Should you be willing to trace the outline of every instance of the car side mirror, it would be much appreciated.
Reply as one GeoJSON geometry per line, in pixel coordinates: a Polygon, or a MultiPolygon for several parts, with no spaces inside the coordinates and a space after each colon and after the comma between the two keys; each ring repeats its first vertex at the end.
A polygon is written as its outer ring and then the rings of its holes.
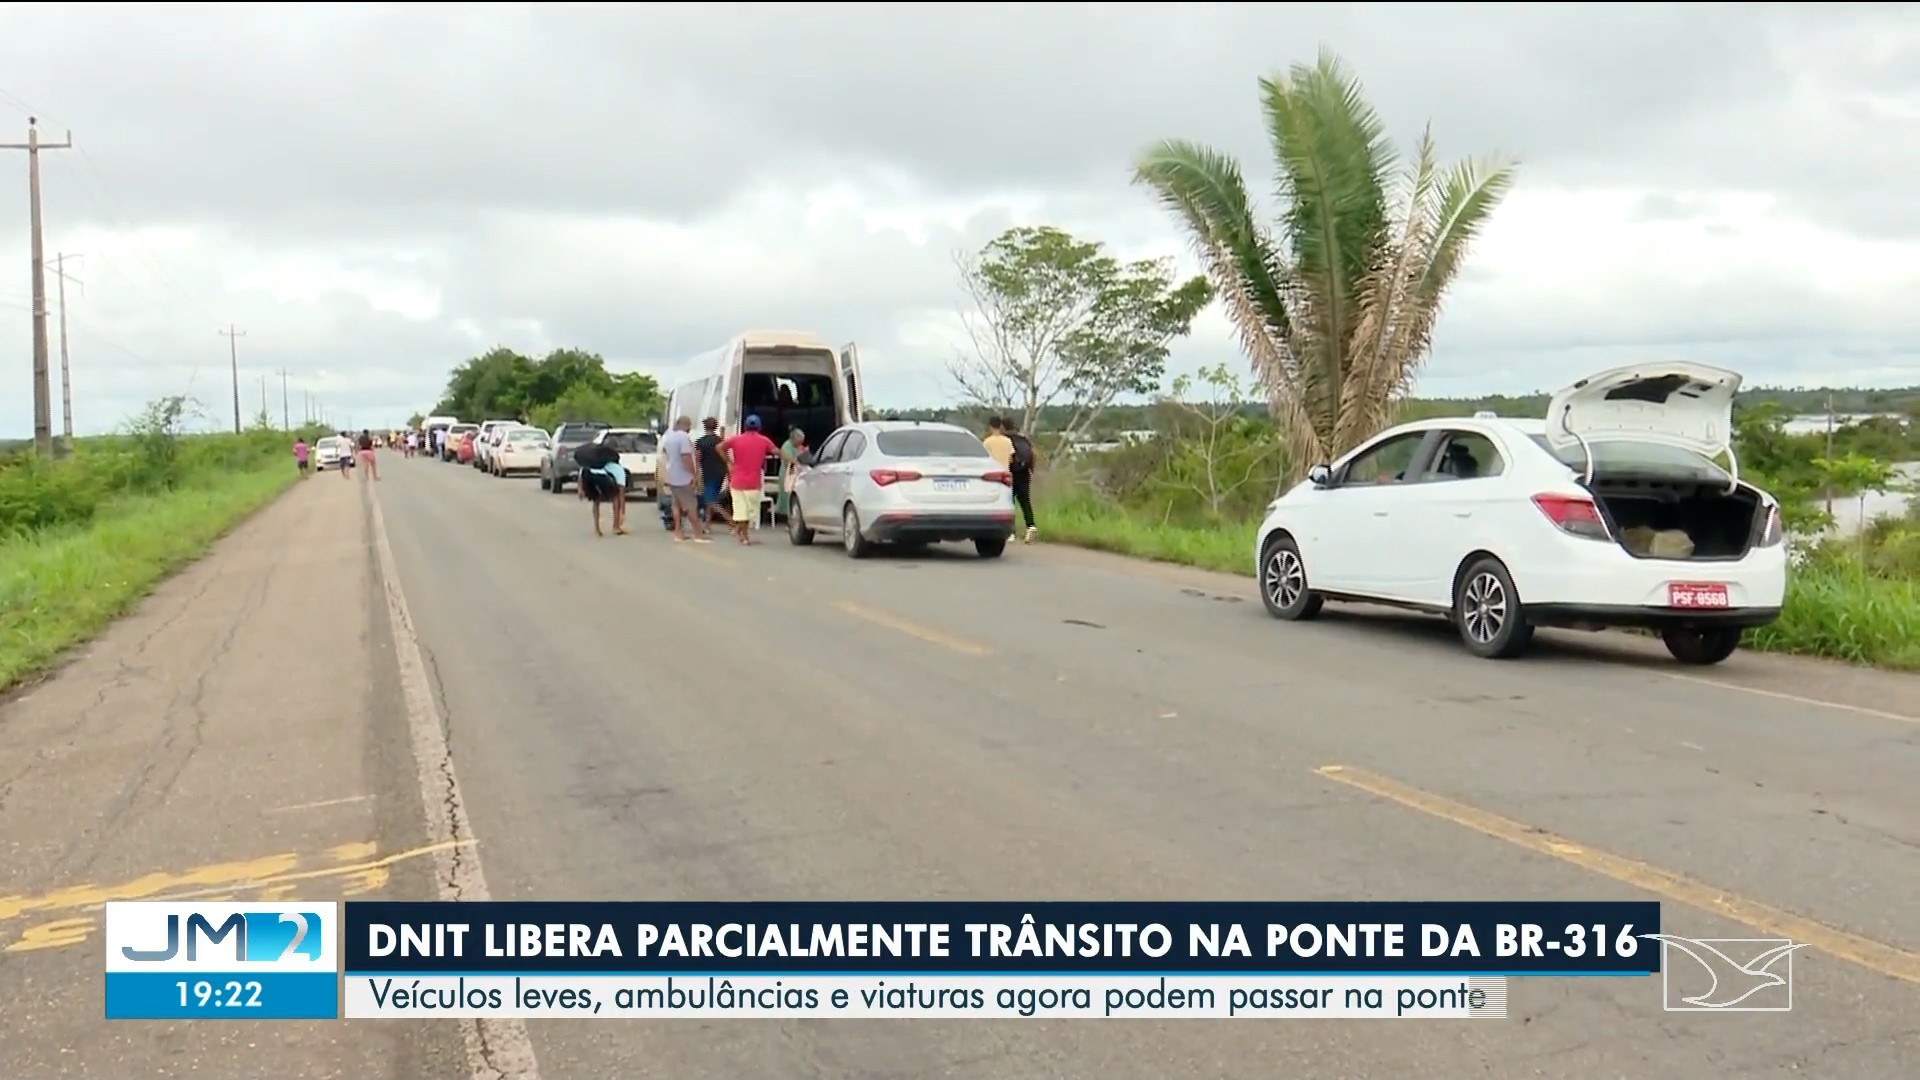
{"type": "Polygon", "coordinates": [[[1331,484],[1332,478],[1331,468],[1327,465],[1322,464],[1311,467],[1306,478],[1315,486],[1321,488],[1327,487],[1331,484]]]}
{"type": "Polygon", "coordinates": [[[815,453],[810,451],[804,451],[797,454],[797,459],[800,464],[810,467],[816,464],[817,457],[815,453]]]}

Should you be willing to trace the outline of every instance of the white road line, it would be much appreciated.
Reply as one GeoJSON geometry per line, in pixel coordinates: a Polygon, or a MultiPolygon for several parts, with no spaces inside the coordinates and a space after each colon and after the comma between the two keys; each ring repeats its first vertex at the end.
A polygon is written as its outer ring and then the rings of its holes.
{"type": "MultiPolygon", "coordinates": [[[[447,747],[427,672],[401,586],[378,495],[367,485],[371,525],[386,597],[430,845],[473,840],[473,836],[447,747]]],[[[475,1080],[540,1080],[534,1048],[523,1022],[517,1018],[461,1020],[470,1075],[475,1080]]],[[[441,900],[487,901],[490,897],[477,847],[469,845],[436,852],[437,879],[441,900]]]]}
{"type": "Polygon", "coordinates": [[[1745,686],[1708,678],[1669,672],[1653,672],[1665,678],[1760,696],[1810,706],[1845,711],[1861,715],[1907,723],[1920,724],[1920,717],[1862,706],[1745,686]]]}
{"type": "Polygon", "coordinates": [[[344,805],[355,804],[371,800],[375,797],[369,794],[281,806],[268,809],[263,813],[272,814],[289,813],[344,805]]]}

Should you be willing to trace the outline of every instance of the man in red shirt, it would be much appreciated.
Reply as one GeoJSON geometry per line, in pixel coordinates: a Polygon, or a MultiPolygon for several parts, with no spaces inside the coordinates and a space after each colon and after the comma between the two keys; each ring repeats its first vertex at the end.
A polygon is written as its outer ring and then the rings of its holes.
{"type": "Polygon", "coordinates": [[[761,432],[761,420],[756,414],[745,417],[743,430],[723,440],[718,447],[729,463],[729,484],[733,509],[732,524],[738,543],[751,544],[749,529],[759,515],[763,497],[763,480],[766,460],[778,452],[775,444],[761,432]]]}

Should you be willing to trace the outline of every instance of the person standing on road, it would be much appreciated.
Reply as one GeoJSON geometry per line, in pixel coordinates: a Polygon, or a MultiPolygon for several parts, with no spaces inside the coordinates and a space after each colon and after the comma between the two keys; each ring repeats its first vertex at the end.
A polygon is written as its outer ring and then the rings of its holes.
{"type": "Polygon", "coordinates": [[[363,429],[358,438],[357,446],[360,466],[365,470],[363,479],[376,482],[379,478],[377,469],[375,444],[369,430],[363,429]]]}
{"type": "Polygon", "coordinates": [[[1026,526],[1023,542],[1031,543],[1037,538],[1037,526],[1031,500],[1032,477],[1037,464],[1037,453],[1030,439],[1016,429],[1011,421],[1003,417],[995,417],[990,420],[990,434],[983,442],[990,454],[1006,468],[1011,476],[1013,497],[1022,514],[1026,526]]]}
{"type": "Polygon", "coordinates": [[[761,422],[758,414],[746,416],[743,431],[721,441],[720,449],[729,461],[728,484],[732,494],[733,525],[737,541],[743,545],[750,545],[749,530],[758,517],[763,497],[763,482],[766,461],[778,452],[778,447],[760,431],[761,422]]]}
{"type": "Polygon", "coordinates": [[[702,543],[708,542],[705,523],[700,519],[699,502],[696,485],[699,479],[698,452],[691,435],[692,421],[690,417],[682,416],[675,419],[673,427],[660,442],[659,453],[664,463],[664,477],[670,492],[671,506],[671,527],[677,541],[689,539],[702,543]]]}
{"type": "Polygon", "coordinates": [[[299,475],[303,479],[307,479],[310,475],[310,449],[303,438],[297,436],[292,451],[295,458],[299,475]]]}
{"type": "Polygon", "coordinates": [[[806,434],[801,428],[793,428],[785,444],[780,447],[781,467],[781,478],[780,491],[776,499],[776,513],[782,516],[788,514],[795,479],[806,467],[801,457],[807,452],[806,434]]]}
{"type": "Polygon", "coordinates": [[[717,517],[724,524],[728,519],[722,501],[727,471],[727,461],[719,449],[725,435],[716,417],[707,417],[702,420],[703,435],[695,442],[697,470],[699,476],[701,512],[703,524],[709,524],[717,517]]]}

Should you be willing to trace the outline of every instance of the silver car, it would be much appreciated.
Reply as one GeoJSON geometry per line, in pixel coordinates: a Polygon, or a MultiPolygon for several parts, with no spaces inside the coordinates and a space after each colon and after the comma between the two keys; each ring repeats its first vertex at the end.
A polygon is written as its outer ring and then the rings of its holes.
{"type": "Polygon", "coordinates": [[[790,542],[804,547],[820,532],[839,537],[849,557],[862,558],[878,543],[916,544],[949,541],[971,541],[983,559],[1001,556],[1009,540],[1014,518],[1010,474],[994,460],[975,434],[952,424],[911,421],[859,422],[836,430],[803,462],[808,466],[796,478],[787,522],[790,542]]]}

